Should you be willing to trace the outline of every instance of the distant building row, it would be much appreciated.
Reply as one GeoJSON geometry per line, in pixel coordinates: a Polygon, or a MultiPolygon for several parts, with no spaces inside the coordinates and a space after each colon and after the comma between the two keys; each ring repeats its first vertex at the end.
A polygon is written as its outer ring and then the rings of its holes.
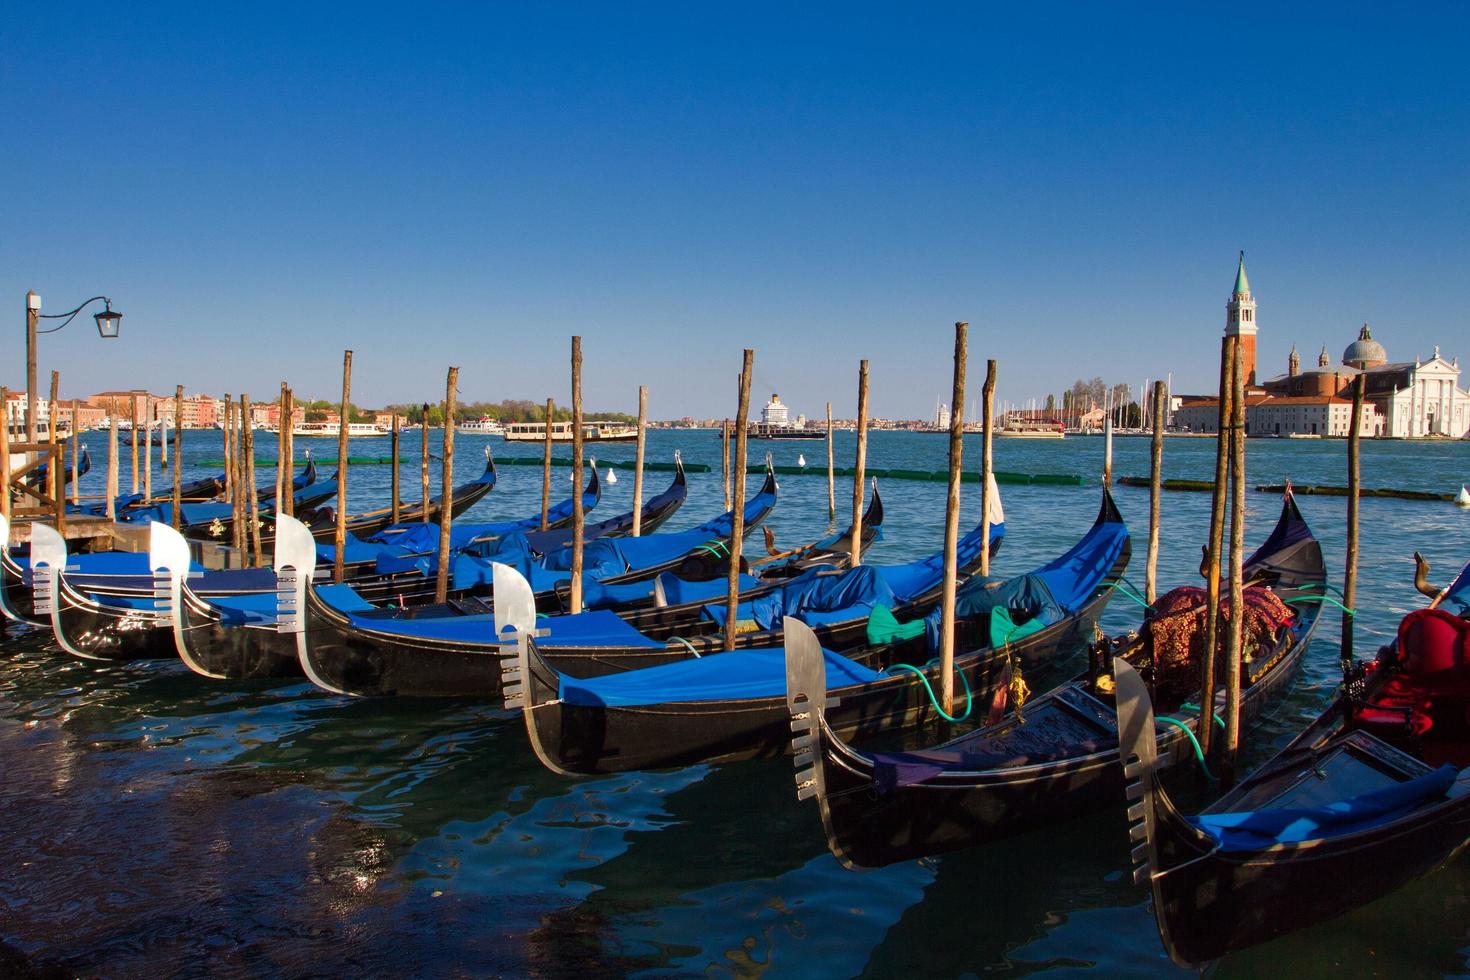
{"type": "MultiPolygon", "coordinates": [[[[1359,424],[1360,435],[1385,438],[1470,437],[1470,392],[1460,389],[1458,359],[1445,360],[1437,346],[1429,360],[1390,362],[1384,345],[1373,339],[1370,328],[1364,323],[1356,340],[1345,349],[1341,363],[1333,366],[1324,345],[1315,369],[1303,372],[1295,345],[1289,355],[1287,372],[1261,383],[1256,378],[1256,303],[1251,293],[1242,257],[1233,294],[1227,304],[1226,334],[1240,337],[1243,366],[1247,374],[1246,425],[1248,435],[1313,436],[1348,436],[1352,425],[1351,390],[1359,374],[1365,377],[1365,400],[1359,424]]],[[[1216,432],[1219,407],[1217,396],[1183,397],[1172,418],[1176,427],[1198,432],[1216,432]]]]}

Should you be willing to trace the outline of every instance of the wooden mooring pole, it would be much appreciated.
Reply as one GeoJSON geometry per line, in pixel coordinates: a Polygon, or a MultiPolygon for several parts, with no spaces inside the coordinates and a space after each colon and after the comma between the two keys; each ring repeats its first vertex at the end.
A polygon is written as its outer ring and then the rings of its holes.
{"type": "Polygon", "coordinates": [[[1354,617],[1359,543],[1360,454],[1361,425],[1366,376],[1361,373],[1354,380],[1351,426],[1348,439],[1348,484],[1345,573],[1343,592],[1343,604],[1345,608],[1342,615],[1340,655],[1344,675],[1351,669],[1354,650],[1354,617]]]}
{"type": "MultiPolygon", "coordinates": [[[[10,469],[10,421],[8,416],[4,414],[4,407],[8,405],[9,389],[0,385],[0,514],[9,522],[12,515],[12,495],[10,469]]],[[[8,541],[0,541],[0,548],[9,547],[8,541]]]]}
{"type": "Polygon", "coordinates": [[[138,396],[136,390],[130,396],[131,471],[131,488],[130,493],[136,495],[139,491],[139,467],[140,463],[139,452],[139,429],[138,396]]]}
{"type": "Polygon", "coordinates": [[[251,403],[248,395],[242,395],[241,412],[243,419],[243,435],[244,477],[242,481],[248,507],[247,524],[253,567],[261,567],[263,563],[263,551],[260,532],[259,511],[259,496],[256,486],[254,438],[254,430],[251,403]]]}
{"type": "Polygon", "coordinates": [[[184,385],[176,385],[174,401],[174,413],[173,482],[171,506],[173,527],[177,530],[181,530],[182,526],[181,506],[182,500],[182,483],[183,417],[183,397],[184,385]]]}
{"type": "Polygon", "coordinates": [[[71,469],[72,505],[78,505],[80,501],[79,486],[79,460],[81,449],[80,438],[79,409],[76,399],[73,399],[71,414],[71,443],[70,461],[71,469]]]}
{"type": "Polygon", "coordinates": [[[982,544],[980,566],[980,574],[987,577],[990,573],[990,551],[993,467],[994,396],[997,380],[997,362],[991,358],[987,363],[987,371],[982,390],[982,456],[981,479],[982,544]]]}
{"type": "Polygon", "coordinates": [[[1155,381],[1153,387],[1150,486],[1150,508],[1146,573],[1146,601],[1151,607],[1157,599],[1157,570],[1160,542],[1159,535],[1161,512],[1162,456],[1164,440],[1165,394],[1163,381],[1155,381]]]}
{"type": "Polygon", "coordinates": [[[143,496],[146,503],[152,503],[152,475],[151,471],[153,434],[154,424],[156,420],[156,408],[150,393],[145,400],[145,416],[149,417],[148,435],[144,445],[143,484],[143,496]]]}
{"type": "Polygon", "coordinates": [[[223,395],[223,457],[225,465],[224,472],[224,498],[233,504],[235,499],[234,492],[234,468],[235,453],[233,448],[234,430],[233,422],[232,395],[227,392],[223,395]]]}
{"type": "Polygon", "coordinates": [[[750,391],[753,373],[754,349],[744,349],[740,378],[735,426],[735,474],[731,507],[733,514],[727,581],[726,621],[724,635],[724,647],[726,651],[734,650],[738,631],[738,601],[740,585],[740,569],[745,529],[746,472],[747,458],[747,437],[750,391]]]}
{"type": "Polygon", "coordinates": [[[1233,353],[1230,441],[1231,470],[1230,577],[1230,611],[1226,679],[1225,757],[1221,769],[1222,787],[1233,786],[1240,741],[1241,677],[1245,622],[1243,569],[1245,513],[1245,377],[1241,345],[1236,341],[1233,353]]]}
{"type": "Polygon", "coordinates": [[[106,516],[109,521],[116,521],[116,498],[118,494],[118,473],[117,405],[115,399],[109,399],[108,462],[108,473],[106,483],[106,516]]]}
{"type": "Polygon", "coordinates": [[[853,510],[850,547],[850,565],[855,568],[861,564],[861,554],[862,514],[865,495],[865,476],[867,441],[869,373],[869,361],[861,358],[859,368],[857,437],[853,491],[853,510]]]}
{"type": "Polygon", "coordinates": [[[64,484],[64,474],[61,459],[57,452],[59,423],[58,403],[59,395],[59,371],[51,371],[48,418],[48,442],[51,447],[51,457],[47,467],[47,479],[45,486],[48,498],[54,501],[60,498],[59,490],[64,484]]]}
{"type": "Polygon", "coordinates": [[[227,395],[225,404],[226,420],[226,431],[230,435],[226,459],[226,476],[227,492],[231,505],[231,541],[240,567],[247,567],[247,532],[245,514],[243,478],[242,433],[238,403],[231,402],[227,395]]]}
{"type": "MultiPolygon", "coordinates": [[[[444,419],[441,508],[439,518],[438,570],[436,584],[436,601],[442,603],[447,599],[449,579],[450,549],[453,507],[453,464],[458,367],[450,367],[447,374],[444,419]]],[[[428,510],[427,496],[424,509],[428,510]]]]}
{"type": "Polygon", "coordinates": [[[635,467],[633,497],[633,523],[632,536],[637,537],[641,536],[643,486],[646,443],[647,409],[647,387],[640,385],[638,399],[637,439],[635,455],[635,467]]]}
{"type": "Polygon", "coordinates": [[[541,507],[541,531],[549,530],[549,512],[552,464],[552,429],[554,417],[554,402],[553,398],[548,398],[546,403],[545,416],[545,427],[543,443],[543,477],[541,507]]]}
{"type": "Polygon", "coordinates": [[[583,492],[584,450],[583,413],[581,383],[582,361],[581,336],[572,336],[571,342],[572,451],[573,501],[572,550],[569,612],[576,614],[582,611],[583,589],[582,576],[583,570],[585,515],[583,492]]]}
{"type": "MultiPolygon", "coordinates": [[[[730,421],[727,417],[722,423],[721,428],[722,452],[722,473],[724,492],[724,506],[727,511],[731,509],[732,503],[730,425],[730,421]]],[[[739,387],[737,385],[737,401],[739,387]]]]}
{"type": "MultiPolygon", "coordinates": [[[[957,580],[957,547],[961,497],[961,480],[963,457],[964,418],[962,411],[951,411],[949,437],[949,466],[944,535],[941,635],[941,700],[944,712],[952,716],[954,712],[954,685],[955,623],[957,580]]],[[[952,406],[962,406],[965,400],[968,322],[956,322],[954,340],[952,406]]]]}
{"type": "Polygon", "coordinates": [[[285,383],[281,382],[277,408],[278,423],[277,430],[277,457],[274,500],[274,514],[278,516],[283,512],[283,495],[291,492],[294,479],[294,469],[289,458],[285,453],[284,433],[282,428],[285,405],[285,383]]]}
{"type": "Polygon", "coordinates": [[[400,522],[401,512],[400,477],[400,443],[401,439],[400,428],[400,417],[396,409],[392,415],[391,432],[391,451],[392,463],[391,486],[391,524],[396,525],[400,522]]]}
{"type": "Polygon", "coordinates": [[[334,537],[334,582],[342,582],[345,575],[344,559],[345,553],[347,491],[348,486],[349,454],[348,444],[350,411],[350,384],[353,352],[349,349],[344,351],[342,375],[342,393],[339,408],[338,473],[337,503],[334,537]]]}
{"type": "MultiPolygon", "coordinates": [[[[1229,475],[1229,452],[1228,429],[1232,415],[1231,403],[1234,389],[1234,337],[1226,336],[1222,342],[1220,372],[1216,456],[1210,522],[1202,571],[1206,579],[1206,616],[1201,668],[1201,717],[1208,717],[1213,712],[1219,631],[1218,627],[1224,518],[1229,475]]],[[[1212,718],[1210,724],[1201,724],[1197,734],[1202,754],[1207,756],[1214,737],[1212,718]]]]}
{"type": "Polygon", "coordinates": [[[829,400],[826,404],[826,424],[827,476],[828,501],[829,509],[829,523],[835,521],[835,478],[834,455],[833,423],[831,403],[829,400]]]}
{"type": "Polygon", "coordinates": [[[429,414],[432,407],[427,403],[423,403],[421,410],[421,475],[422,508],[420,516],[421,523],[429,523],[430,475],[429,428],[429,414]]]}

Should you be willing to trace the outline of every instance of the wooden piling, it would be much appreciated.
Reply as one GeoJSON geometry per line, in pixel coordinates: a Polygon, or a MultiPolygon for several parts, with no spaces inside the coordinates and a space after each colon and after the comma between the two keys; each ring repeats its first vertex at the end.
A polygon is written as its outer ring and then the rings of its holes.
{"type": "MultiPolygon", "coordinates": [[[[1220,567],[1229,472],[1229,452],[1228,429],[1232,415],[1231,403],[1234,390],[1234,337],[1226,336],[1222,342],[1220,366],[1219,402],[1217,414],[1217,445],[1209,531],[1205,548],[1206,614],[1201,670],[1202,716],[1213,711],[1217,654],[1219,643],[1218,625],[1221,573],[1220,567]]],[[[1200,724],[1197,735],[1202,753],[1207,756],[1214,737],[1214,724],[1200,724]]]]}
{"type": "Polygon", "coordinates": [[[136,495],[139,491],[139,431],[138,398],[135,390],[130,397],[131,470],[131,488],[130,493],[136,495]]]}
{"type": "Polygon", "coordinates": [[[749,400],[753,371],[754,349],[744,349],[740,378],[735,426],[735,475],[731,506],[733,514],[727,582],[726,620],[724,635],[724,647],[727,652],[735,648],[738,626],[738,607],[740,584],[740,569],[745,529],[746,472],[747,458],[747,435],[749,412],[749,400]]]}
{"type": "MultiPolygon", "coordinates": [[[[954,684],[955,624],[957,577],[957,549],[961,494],[964,420],[962,411],[951,411],[949,437],[949,466],[944,538],[941,634],[941,700],[944,713],[954,715],[954,684]]],[[[964,405],[966,383],[968,322],[956,322],[955,329],[952,406],[964,405]]]]}
{"type": "Polygon", "coordinates": [[[400,522],[401,514],[400,479],[400,417],[395,409],[392,417],[391,430],[391,447],[392,469],[390,490],[391,494],[391,524],[396,525],[400,522]]]}
{"type": "Polygon", "coordinates": [[[730,510],[732,503],[730,427],[730,421],[727,417],[722,423],[721,428],[722,452],[722,473],[724,492],[724,504],[726,511],[730,510]]]}
{"type": "Polygon", "coordinates": [[[172,511],[173,525],[176,530],[181,530],[182,526],[181,506],[182,500],[181,490],[183,437],[183,409],[182,405],[184,385],[176,385],[174,404],[174,433],[172,511]]]}
{"type": "MultiPolygon", "coordinates": [[[[436,585],[436,602],[446,602],[448,590],[453,499],[453,464],[458,367],[449,367],[447,376],[442,450],[443,460],[441,465],[442,479],[441,506],[439,521],[438,567],[436,585]]],[[[429,510],[427,494],[425,500],[425,511],[429,510]]]]}
{"type": "Polygon", "coordinates": [[[993,473],[993,443],[994,397],[997,380],[997,362],[991,358],[987,363],[986,377],[982,390],[982,430],[981,505],[982,547],[980,555],[980,573],[985,576],[990,575],[991,500],[993,473]]]}
{"type": "Polygon", "coordinates": [[[145,403],[145,415],[149,417],[148,435],[144,445],[143,486],[143,496],[146,503],[152,504],[152,475],[151,471],[152,453],[152,436],[157,413],[150,393],[145,403]]]}
{"type": "Polygon", "coordinates": [[[282,428],[285,404],[285,383],[281,382],[277,408],[278,421],[277,434],[277,460],[274,489],[274,514],[278,516],[283,512],[283,493],[291,492],[294,474],[294,469],[284,451],[285,446],[282,428]]]}
{"type": "MultiPolygon", "coordinates": [[[[160,461],[161,471],[167,471],[169,468],[169,430],[170,426],[168,416],[164,416],[160,421],[160,440],[161,452],[160,461]]],[[[157,408],[155,405],[155,415],[157,408]]]]}
{"type": "Polygon", "coordinates": [[[1348,484],[1345,573],[1343,592],[1343,604],[1346,608],[1342,613],[1340,657],[1344,675],[1351,669],[1354,650],[1354,615],[1359,543],[1360,454],[1361,420],[1365,391],[1366,376],[1360,372],[1354,381],[1351,425],[1348,441],[1348,484]]]}
{"type": "Polygon", "coordinates": [[[251,403],[248,395],[241,395],[241,414],[243,418],[243,451],[244,465],[242,487],[248,508],[246,517],[253,567],[260,567],[264,564],[259,519],[259,496],[256,488],[254,432],[251,403]]]}
{"type": "Polygon", "coordinates": [[[826,421],[827,479],[829,514],[829,523],[835,521],[835,478],[834,455],[833,424],[831,403],[829,400],[826,404],[826,421]]]}
{"type": "Polygon", "coordinates": [[[222,436],[223,456],[225,465],[223,490],[225,499],[234,504],[234,465],[235,455],[233,447],[234,431],[232,405],[232,395],[227,392],[223,395],[222,406],[224,415],[223,422],[222,436]]]}
{"type": "Polygon", "coordinates": [[[295,495],[294,486],[294,391],[287,385],[285,391],[285,420],[284,424],[285,446],[284,458],[289,472],[293,475],[284,492],[283,512],[290,516],[294,516],[295,495]]]}
{"type": "Polygon", "coordinates": [[[554,414],[554,402],[553,398],[548,398],[546,404],[545,427],[543,445],[543,477],[541,511],[541,531],[549,530],[549,512],[552,464],[552,429],[554,414]]]}
{"type": "Polygon", "coordinates": [[[232,445],[234,453],[233,466],[235,520],[234,525],[234,541],[241,567],[246,567],[249,563],[248,507],[246,501],[248,489],[245,478],[244,436],[245,428],[242,406],[246,396],[242,395],[234,404],[232,445]]]}
{"type": "Polygon", "coordinates": [[[81,449],[80,439],[79,412],[76,399],[73,399],[71,424],[71,436],[70,441],[72,504],[78,505],[80,501],[79,470],[79,460],[81,449]]]}
{"type": "Polygon", "coordinates": [[[420,428],[419,467],[419,481],[423,486],[423,510],[422,519],[424,524],[429,523],[429,402],[423,404],[423,424],[420,428]]]}
{"type": "Polygon", "coordinates": [[[1113,459],[1113,408],[1111,391],[1109,391],[1105,398],[1104,435],[1105,442],[1104,449],[1104,468],[1103,483],[1105,487],[1110,487],[1112,483],[1113,459]]]}
{"type": "Polygon", "coordinates": [[[334,537],[334,582],[343,582],[345,572],[344,568],[349,460],[348,438],[349,434],[351,369],[353,352],[349,349],[344,351],[342,375],[342,393],[339,408],[338,475],[336,518],[334,537]]]}
{"type": "Polygon", "coordinates": [[[47,480],[44,487],[49,498],[53,500],[60,499],[59,489],[64,485],[63,470],[57,450],[59,443],[58,431],[59,427],[58,405],[59,393],[59,371],[52,371],[50,382],[50,397],[48,413],[48,441],[52,449],[50,461],[47,467],[47,480]]]}
{"type": "Polygon", "coordinates": [[[581,382],[582,361],[581,336],[571,337],[571,360],[573,509],[571,577],[570,584],[570,613],[575,614],[582,612],[583,588],[582,580],[583,568],[585,517],[582,480],[583,472],[583,412],[581,382]]]}
{"type": "Polygon", "coordinates": [[[637,537],[641,536],[642,506],[647,417],[647,387],[639,385],[637,439],[635,455],[635,467],[633,497],[633,522],[632,536],[637,537]]]}
{"type": "Polygon", "coordinates": [[[1150,484],[1150,509],[1146,574],[1146,601],[1151,607],[1157,598],[1157,569],[1160,543],[1159,534],[1161,511],[1162,455],[1164,439],[1165,394],[1163,381],[1155,381],[1153,387],[1153,395],[1151,404],[1152,424],[1150,484]]]}
{"type": "Polygon", "coordinates": [[[1225,755],[1221,768],[1222,788],[1228,789],[1233,783],[1239,748],[1240,731],[1241,665],[1244,641],[1245,620],[1243,571],[1245,508],[1245,374],[1239,342],[1234,345],[1230,435],[1231,475],[1230,573],[1230,611],[1226,679],[1225,755]]]}
{"type": "MultiPolygon", "coordinates": [[[[12,514],[12,495],[10,469],[10,420],[3,412],[5,406],[8,406],[9,389],[0,385],[0,516],[4,516],[8,524],[12,514]]],[[[9,541],[0,541],[0,548],[9,548],[9,541]]]]}
{"type": "Polygon", "coordinates": [[[853,509],[850,548],[850,565],[855,568],[861,564],[861,548],[862,516],[865,493],[865,473],[867,442],[869,363],[867,359],[861,359],[859,369],[857,439],[853,488],[853,509]]]}
{"type": "MultiPolygon", "coordinates": [[[[116,498],[119,492],[117,471],[118,465],[117,416],[116,399],[109,399],[108,467],[108,473],[106,483],[106,515],[109,521],[116,521],[116,498]]],[[[55,470],[54,459],[51,469],[55,470]]],[[[54,418],[52,427],[54,431],[54,418]]]]}

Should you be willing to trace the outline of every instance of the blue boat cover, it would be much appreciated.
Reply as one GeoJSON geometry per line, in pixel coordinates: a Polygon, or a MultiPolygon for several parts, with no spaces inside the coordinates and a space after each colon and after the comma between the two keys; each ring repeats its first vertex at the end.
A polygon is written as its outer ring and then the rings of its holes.
{"type": "MultiPolygon", "coordinates": [[[[879,569],[873,566],[861,566],[836,573],[817,569],[806,572],[779,589],[739,605],[737,615],[741,620],[754,621],[762,631],[779,628],[784,616],[792,616],[814,627],[836,622],[865,618],[876,605],[893,606],[895,599],[879,569]]],[[[721,625],[725,622],[726,606],[722,603],[704,606],[703,614],[721,625]]]]}
{"type": "Polygon", "coordinates": [[[650,599],[654,592],[654,583],[651,579],[642,581],[618,584],[609,584],[593,581],[584,583],[583,600],[586,609],[613,609],[650,599]]]}
{"type": "MultiPolygon", "coordinates": [[[[942,584],[943,576],[943,550],[924,558],[904,564],[883,567],[877,566],[897,604],[904,604],[912,601],[942,584]]],[[[982,529],[978,526],[959,539],[957,543],[957,568],[966,568],[979,560],[982,529]]],[[[995,542],[1004,537],[1005,530],[1004,523],[991,525],[990,541],[995,542]]]]}
{"type": "Polygon", "coordinates": [[[275,592],[215,598],[209,600],[210,607],[220,616],[222,624],[228,626],[241,626],[259,624],[274,624],[277,620],[277,597],[275,592]]]}
{"type": "MultiPolygon", "coordinates": [[[[559,698],[571,704],[607,707],[785,697],[786,688],[785,648],[737,650],[595,678],[580,679],[562,675],[559,684],[559,698]]],[[[878,673],[836,653],[823,649],[828,689],[871,682],[880,678],[878,673]]]]}
{"type": "Polygon", "coordinates": [[[1288,844],[1343,836],[1390,823],[1446,795],[1459,772],[1455,766],[1447,764],[1434,771],[1411,780],[1316,807],[1272,809],[1231,813],[1204,814],[1189,818],[1189,822],[1215,839],[1222,852],[1254,851],[1280,844],[1288,844]]]}
{"type": "MultiPolygon", "coordinates": [[[[677,577],[671,572],[665,572],[656,579],[663,585],[665,597],[670,605],[678,605],[695,602],[706,602],[727,596],[728,580],[724,577],[701,581],[691,581],[677,577]]],[[[743,592],[762,586],[762,581],[751,576],[742,574],[739,578],[739,590],[743,592]]],[[[818,566],[825,569],[832,566],[818,566]]]]}
{"type": "MultiPolygon", "coordinates": [[[[550,635],[537,639],[538,648],[546,649],[565,647],[590,648],[638,648],[662,650],[665,644],[645,636],[610,611],[598,610],[537,621],[539,628],[550,628],[550,635]]],[[[402,636],[479,645],[496,643],[493,615],[445,616],[401,619],[349,615],[352,624],[360,628],[402,636]]],[[[319,595],[329,588],[345,588],[345,586],[318,588],[319,595]]]]}
{"type": "MultiPolygon", "coordinates": [[[[66,566],[68,581],[74,582],[78,577],[98,576],[125,576],[146,579],[151,587],[151,572],[148,552],[125,552],[109,551],[92,553],[68,554],[66,566]]],[[[12,555],[13,560],[24,570],[28,570],[30,566],[29,556],[12,555]]],[[[203,572],[202,566],[191,562],[190,571],[203,572]]]]}
{"type": "Polygon", "coordinates": [[[359,595],[352,586],[344,583],[332,583],[313,587],[315,593],[330,607],[342,612],[349,613],[370,610],[375,608],[359,595]]]}
{"type": "Polygon", "coordinates": [[[1454,581],[1447,589],[1445,596],[1440,605],[1455,614],[1463,617],[1470,618],[1470,563],[1467,563],[1454,581]]]}

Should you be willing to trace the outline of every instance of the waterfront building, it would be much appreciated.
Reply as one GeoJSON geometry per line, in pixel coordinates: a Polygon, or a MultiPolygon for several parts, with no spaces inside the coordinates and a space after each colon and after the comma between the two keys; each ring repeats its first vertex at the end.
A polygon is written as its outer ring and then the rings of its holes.
{"type": "MultiPolygon", "coordinates": [[[[1303,371],[1295,344],[1288,356],[1286,373],[1258,383],[1256,357],[1256,303],[1250,291],[1242,254],[1233,293],[1227,303],[1226,335],[1240,336],[1243,366],[1247,374],[1246,426],[1248,435],[1309,436],[1346,436],[1350,430],[1352,389],[1359,375],[1365,376],[1365,404],[1359,427],[1362,435],[1387,438],[1470,437],[1470,393],[1460,388],[1458,359],[1446,360],[1436,346],[1431,357],[1391,363],[1385,346],[1373,338],[1370,327],[1365,323],[1334,365],[1324,344],[1314,369],[1303,371]]],[[[1174,426],[1196,432],[1216,432],[1219,400],[1212,396],[1182,397],[1174,415],[1174,426]]]]}

